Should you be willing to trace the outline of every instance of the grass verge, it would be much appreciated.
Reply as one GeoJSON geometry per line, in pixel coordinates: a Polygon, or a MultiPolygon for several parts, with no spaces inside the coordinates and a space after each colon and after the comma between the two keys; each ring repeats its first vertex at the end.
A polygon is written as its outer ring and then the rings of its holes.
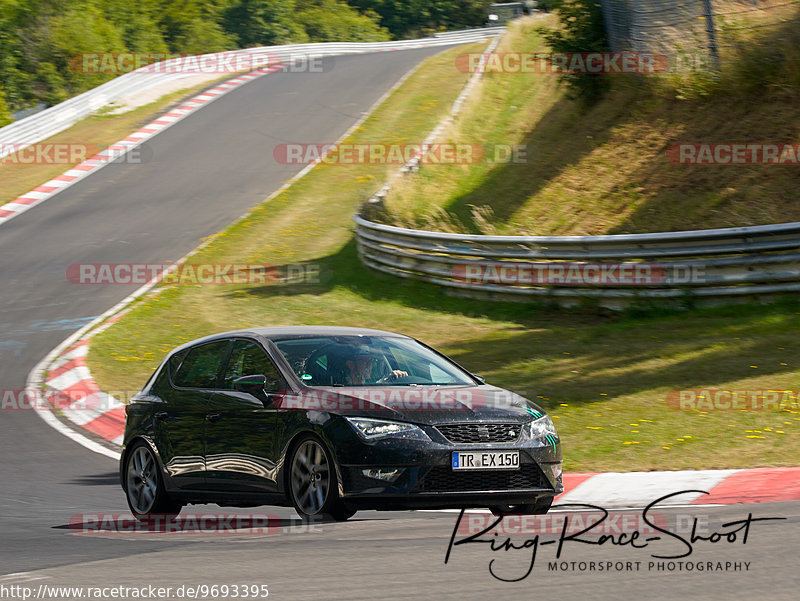
{"type": "MultiPolygon", "coordinates": [[[[139,300],[119,322],[94,338],[88,360],[93,374],[104,390],[137,390],[170,348],[204,334],[256,325],[327,324],[374,327],[407,333],[437,347],[490,382],[537,399],[553,416],[564,443],[565,469],[576,471],[679,469],[794,465],[800,449],[800,412],[795,407],[779,411],[678,411],[665,402],[668,391],[687,388],[799,390],[800,364],[793,346],[800,323],[800,303],[787,303],[766,308],[755,305],[674,313],[654,310],[617,314],[544,309],[536,305],[486,302],[448,297],[438,287],[370,272],[359,263],[353,238],[351,216],[361,202],[385,180],[388,168],[374,165],[322,165],[215,237],[192,259],[192,263],[263,263],[281,266],[305,263],[319,269],[319,281],[257,287],[182,285],[165,286],[157,296],[139,300]]],[[[452,66],[456,55],[477,50],[461,47],[428,59],[346,142],[412,143],[421,141],[447,111],[467,77],[452,66]]]]}

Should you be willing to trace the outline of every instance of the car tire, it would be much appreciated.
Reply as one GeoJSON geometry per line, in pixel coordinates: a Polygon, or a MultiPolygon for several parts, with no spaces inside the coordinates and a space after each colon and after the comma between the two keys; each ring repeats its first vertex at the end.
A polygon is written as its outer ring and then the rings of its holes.
{"type": "Polygon", "coordinates": [[[531,504],[509,505],[500,505],[488,507],[494,516],[523,514],[547,514],[552,505],[553,501],[553,497],[549,497],[538,500],[531,504]]]}
{"type": "Polygon", "coordinates": [[[289,496],[296,511],[304,521],[345,521],[357,511],[343,502],[339,496],[337,475],[331,453],[317,436],[308,435],[303,437],[294,445],[290,461],[287,488],[289,496]]]}
{"type": "Polygon", "coordinates": [[[174,516],[181,512],[182,504],[170,497],[165,488],[159,464],[152,450],[148,444],[141,440],[133,444],[127,455],[124,474],[126,497],[131,512],[138,519],[144,520],[155,515],[164,516],[174,516]]]}

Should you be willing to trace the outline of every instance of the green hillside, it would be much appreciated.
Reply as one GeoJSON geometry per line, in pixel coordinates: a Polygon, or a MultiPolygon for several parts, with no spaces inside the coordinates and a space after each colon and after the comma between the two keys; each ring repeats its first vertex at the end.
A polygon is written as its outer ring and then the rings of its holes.
{"type": "MultiPolygon", "coordinates": [[[[456,165],[424,165],[419,175],[397,182],[387,200],[387,212],[381,219],[391,224],[472,232],[537,235],[631,233],[752,225],[800,220],[800,159],[761,165],[679,165],[668,151],[675,145],[690,143],[719,144],[755,143],[781,145],[800,143],[800,32],[797,5],[779,7],[768,16],[786,19],[786,24],[761,28],[751,7],[731,2],[714,2],[715,8],[745,8],[732,28],[721,27],[723,70],[718,76],[685,72],[638,76],[623,74],[605,77],[610,91],[588,103],[568,98],[571,90],[558,75],[535,73],[487,73],[457,122],[440,141],[486,147],[490,156],[497,146],[521,145],[526,151],[526,161],[456,165]]],[[[502,40],[498,53],[549,51],[542,28],[553,30],[560,26],[553,14],[545,19],[528,18],[518,22],[502,40]]]]}

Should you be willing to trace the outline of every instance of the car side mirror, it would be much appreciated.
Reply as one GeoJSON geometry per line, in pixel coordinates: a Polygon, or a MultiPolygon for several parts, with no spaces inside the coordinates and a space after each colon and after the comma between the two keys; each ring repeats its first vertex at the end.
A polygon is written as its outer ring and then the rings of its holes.
{"type": "Polygon", "coordinates": [[[265,375],[258,374],[242,376],[233,380],[233,386],[234,390],[245,393],[248,393],[258,397],[263,396],[267,383],[267,379],[265,375]]]}
{"type": "Polygon", "coordinates": [[[485,378],[479,375],[475,374],[470,374],[476,379],[483,384],[484,383],[486,382],[485,378]]]}

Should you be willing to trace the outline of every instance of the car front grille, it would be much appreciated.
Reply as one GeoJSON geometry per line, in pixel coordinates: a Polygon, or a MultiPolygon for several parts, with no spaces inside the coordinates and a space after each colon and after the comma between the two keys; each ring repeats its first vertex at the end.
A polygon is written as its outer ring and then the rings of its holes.
{"type": "Polygon", "coordinates": [[[521,428],[521,424],[487,423],[468,423],[464,424],[456,424],[438,425],[437,428],[450,442],[458,444],[497,443],[515,442],[519,436],[521,428]]]}
{"type": "Polygon", "coordinates": [[[448,466],[435,466],[426,474],[415,489],[421,492],[438,492],[506,490],[538,489],[543,488],[548,489],[552,488],[537,464],[524,464],[517,470],[480,471],[482,470],[457,471],[448,466]]]}

